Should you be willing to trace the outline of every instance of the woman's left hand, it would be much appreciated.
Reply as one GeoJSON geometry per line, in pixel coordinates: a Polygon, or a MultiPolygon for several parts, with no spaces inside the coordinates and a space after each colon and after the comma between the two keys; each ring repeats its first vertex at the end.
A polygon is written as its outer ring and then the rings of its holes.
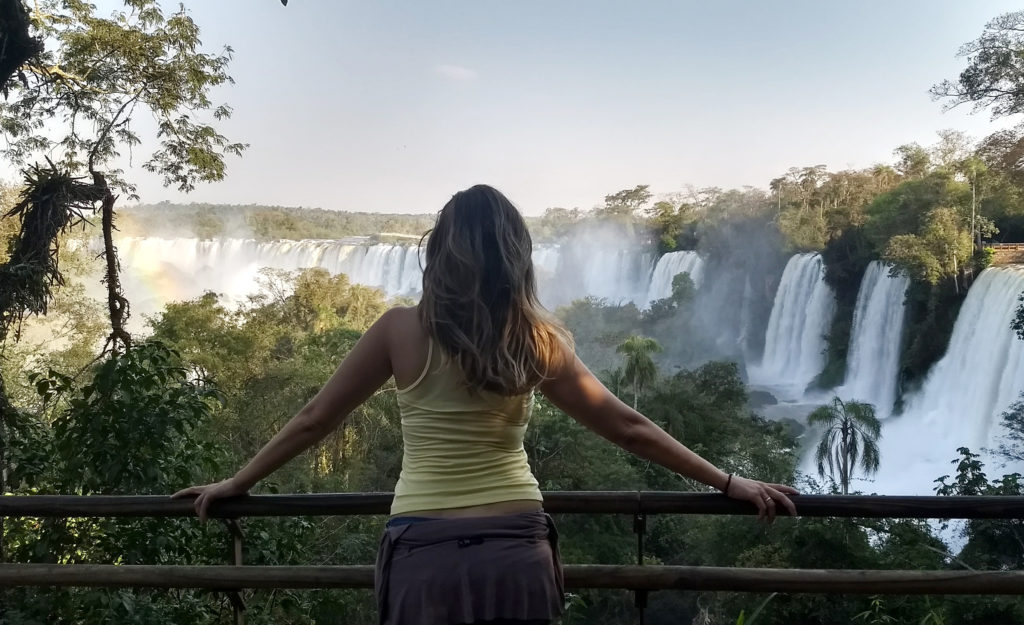
{"type": "Polygon", "coordinates": [[[211,503],[216,500],[240,496],[246,494],[247,490],[238,484],[233,477],[219,482],[201,486],[194,486],[179,491],[173,494],[171,499],[195,496],[194,506],[200,520],[205,522],[208,517],[208,510],[211,503]]]}

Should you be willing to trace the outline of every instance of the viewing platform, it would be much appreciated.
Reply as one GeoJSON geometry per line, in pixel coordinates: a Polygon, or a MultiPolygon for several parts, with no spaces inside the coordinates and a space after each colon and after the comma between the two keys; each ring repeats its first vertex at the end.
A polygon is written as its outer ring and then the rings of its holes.
{"type": "Polygon", "coordinates": [[[992,265],[1024,264],[1024,243],[999,243],[987,246],[994,251],[992,265]]]}
{"type": "MultiPolygon", "coordinates": [[[[638,619],[641,624],[649,592],[669,590],[893,595],[1024,595],[1024,571],[959,569],[954,562],[948,570],[894,570],[798,569],[652,565],[644,563],[647,516],[669,514],[754,515],[757,509],[745,502],[731,500],[720,494],[640,491],[618,492],[545,492],[544,509],[551,514],[608,514],[632,516],[637,564],[565,564],[566,588],[626,589],[634,592],[638,619]]],[[[213,504],[210,516],[223,521],[230,555],[227,565],[153,565],[0,563],[0,587],[199,588],[227,593],[235,610],[235,623],[243,623],[244,589],[276,589],[373,588],[373,565],[295,566],[246,566],[243,561],[245,530],[238,520],[244,517],[363,515],[387,515],[393,493],[349,493],[337,494],[246,496],[213,504]]],[[[1024,496],[871,496],[799,495],[794,499],[801,517],[952,519],[1024,519],[1024,496]]],[[[0,518],[187,517],[195,515],[191,501],[160,496],[0,496],[0,518]]]]}

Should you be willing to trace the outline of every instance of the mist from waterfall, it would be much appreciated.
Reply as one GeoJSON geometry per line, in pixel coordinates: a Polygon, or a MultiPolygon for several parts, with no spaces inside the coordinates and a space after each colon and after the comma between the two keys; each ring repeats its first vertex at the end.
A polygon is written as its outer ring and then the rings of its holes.
{"type": "Polygon", "coordinates": [[[882,417],[891,414],[896,398],[900,353],[904,324],[906,292],[910,282],[906,275],[891,276],[888,264],[873,260],[869,265],[860,284],[855,308],[844,383],[835,392],[840,398],[874,404],[877,416],[882,417]]]}

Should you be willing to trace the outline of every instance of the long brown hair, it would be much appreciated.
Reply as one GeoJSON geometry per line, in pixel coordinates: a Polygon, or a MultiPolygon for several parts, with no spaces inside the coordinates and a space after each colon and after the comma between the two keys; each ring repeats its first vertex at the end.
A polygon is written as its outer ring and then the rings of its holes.
{"type": "Polygon", "coordinates": [[[421,321],[446,354],[460,366],[470,393],[487,391],[509,396],[529,391],[543,380],[550,368],[566,351],[562,344],[571,345],[571,336],[538,302],[532,255],[532,241],[525,222],[517,209],[503,194],[488,185],[476,185],[453,196],[440,212],[427,241],[422,296],[418,308],[421,321]]]}

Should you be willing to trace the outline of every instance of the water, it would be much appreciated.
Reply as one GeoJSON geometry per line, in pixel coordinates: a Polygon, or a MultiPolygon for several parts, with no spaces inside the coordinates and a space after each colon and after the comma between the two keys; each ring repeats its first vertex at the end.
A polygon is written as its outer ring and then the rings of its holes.
{"type": "Polygon", "coordinates": [[[875,260],[869,265],[860,285],[854,315],[845,381],[835,394],[844,399],[873,404],[879,417],[888,416],[892,411],[896,397],[901,342],[904,324],[906,291],[909,285],[909,278],[904,275],[891,276],[888,265],[875,260]]]}
{"type": "Polygon", "coordinates": [[[678,273],[688,273],[695,286],[699,287],[703,277],[703,259],[694,251],[678,251],[665,254],[658,259],[651,277],[646,299],[648,305],[656,300],[669,297],[672,293],[672,280],[678,273]]]}
{"type": "Polygon", "coordinates": [[[825,360],[825,339],[835,311],[835,299],[831,288],[824,282],[824,263],[819,254],[800,254],[792,257],[786,266],[775,297],[767,328],[764,354],[760,364],[750,368],[751,383],[769,388],[782,399],[797,400],[803,397],[807,387],[822,370],[825,360]]]}
{"type": "Polygon", "coordinates": [[[420,292],[421,276],[417,247],[396,245],[357,245],[326,241],[278,241],[264,242],[242,239],[200,240],[196,239],[127,238],[117,241],[123,270],[122,281],[126,293],[136,311],[151,314],[160,310],[167,302],[193,298],[208,290],[220,294],[229,305],[237,304],[259,291],[260,269],[294,270],[320,266],[332,273],[345,273],[352,282],[381,289],[389,296],[416,296],[420,292]]]}
{"type": "MultiPolygon", "coordinates": [[[[259,291],[260,270],[265,268],[290,271],[314,267],[324,268],[333,274],[345,273],[353,283],[379,288],[388,297],[418,297],[422,287],[422,250],[416,245],[380,244],[371,245],[325,240],[289,241],[259,241],[247,239],[123,238],[118,241],[125,290],[138,314],[156,314],[166,303],[196,297],[207,291],[218,292],[229,305],[235,305],[259,291]]],[[[654,265],[654,255],[634,246],[617,248],[612,241],[599,242],[580,240],[557,245],[537,245],[533,255],[542,301],[552,308],[589,295],[614,304],[632,303],[642,308],[648,302],[654,265]]],[[[694,252],[680,252],[672,256],[671,263],[699,274],[700,260],[694,252]]]]}
{"type": "MultiPolygon", "coordinates": [[[[1024,266],[986,268],[972,286],[958,316],[946,354],[933,366],[920,392],[909,398],[903,414],[884,419],[881,442],[881,468],[871,489],[884,493],[931,494],[934,479],[955,472],[951,463],[957,456],[956,448],[966,446],[976,454],[997,446],[1003,433],[999,417],[1024,391],[1024,344],[1010,328],[1018,297],[1024,289],[1024,266]]],[[[999,463],[991,454],[982,454],[988,462],[987,471],[990,478],[1001,475],[999,463]]],[[[1008,473],[1021,467],[1005,467],[1008,473]]]]}
{"type": "MultiPolygon", "coordinates": [[[[895,393],[907,278],[891,278],[883,265],[874,262],[867,270],[858,295],[846,380],[836,391],[843,398],[873,402],[883,420],[881,471],[873,484],[856,486],[871,492],[929,494],[934,478],[950,473],[957,446],[970,446],[975,453],[997,445],[1002,432],[998,417],[1024,390],[1024,344],[1008,329],[1019,295],[1024,289],[1024,267],[991,268],[982,273],[970,291],[955,326],[947,354],[933,367],[919,393],[906,398],[903,415],[889,416],[895,393]]],[[[296,270],[313,266],[348,275],[353,282],[380,288],[389,296],[419,297],[422,279],[420,250],[417,246],[328,241],[279,241],[128,238],[119,240],[124,285],[137,319],[160,310],[167,302],[195,297],[206,291],[221,293],[228,304],[241,302],[259,290],[259,269],[296,270]]],[[[834,312],[834,295],[825,283],[822,260],[816,253],[793,256],[786,265],[769,315],[752,312],[765,299],[750,274],[736,274],[735,290],[744,296],[718,315],[735,314],[738,324],[728,339],[735,344],[758,317],[769,316],[761,362],[748,368],[752,383],[769,388],[784,403],[766,410],[806,412],[832,395],[809,396],[805,388],[823,369],[825,340],[834,312]]],[[[677,252],[658,258],[637,247],[582,240],[560,245],[538,245],[532,252],[543,301],[550,307],[587,295],[642,305],[671,293],[671,276],[686,270],[699,286],[698,301],[709,300],[724,281],[704,271],[704,262],[693,252],[677,252]]]]}

